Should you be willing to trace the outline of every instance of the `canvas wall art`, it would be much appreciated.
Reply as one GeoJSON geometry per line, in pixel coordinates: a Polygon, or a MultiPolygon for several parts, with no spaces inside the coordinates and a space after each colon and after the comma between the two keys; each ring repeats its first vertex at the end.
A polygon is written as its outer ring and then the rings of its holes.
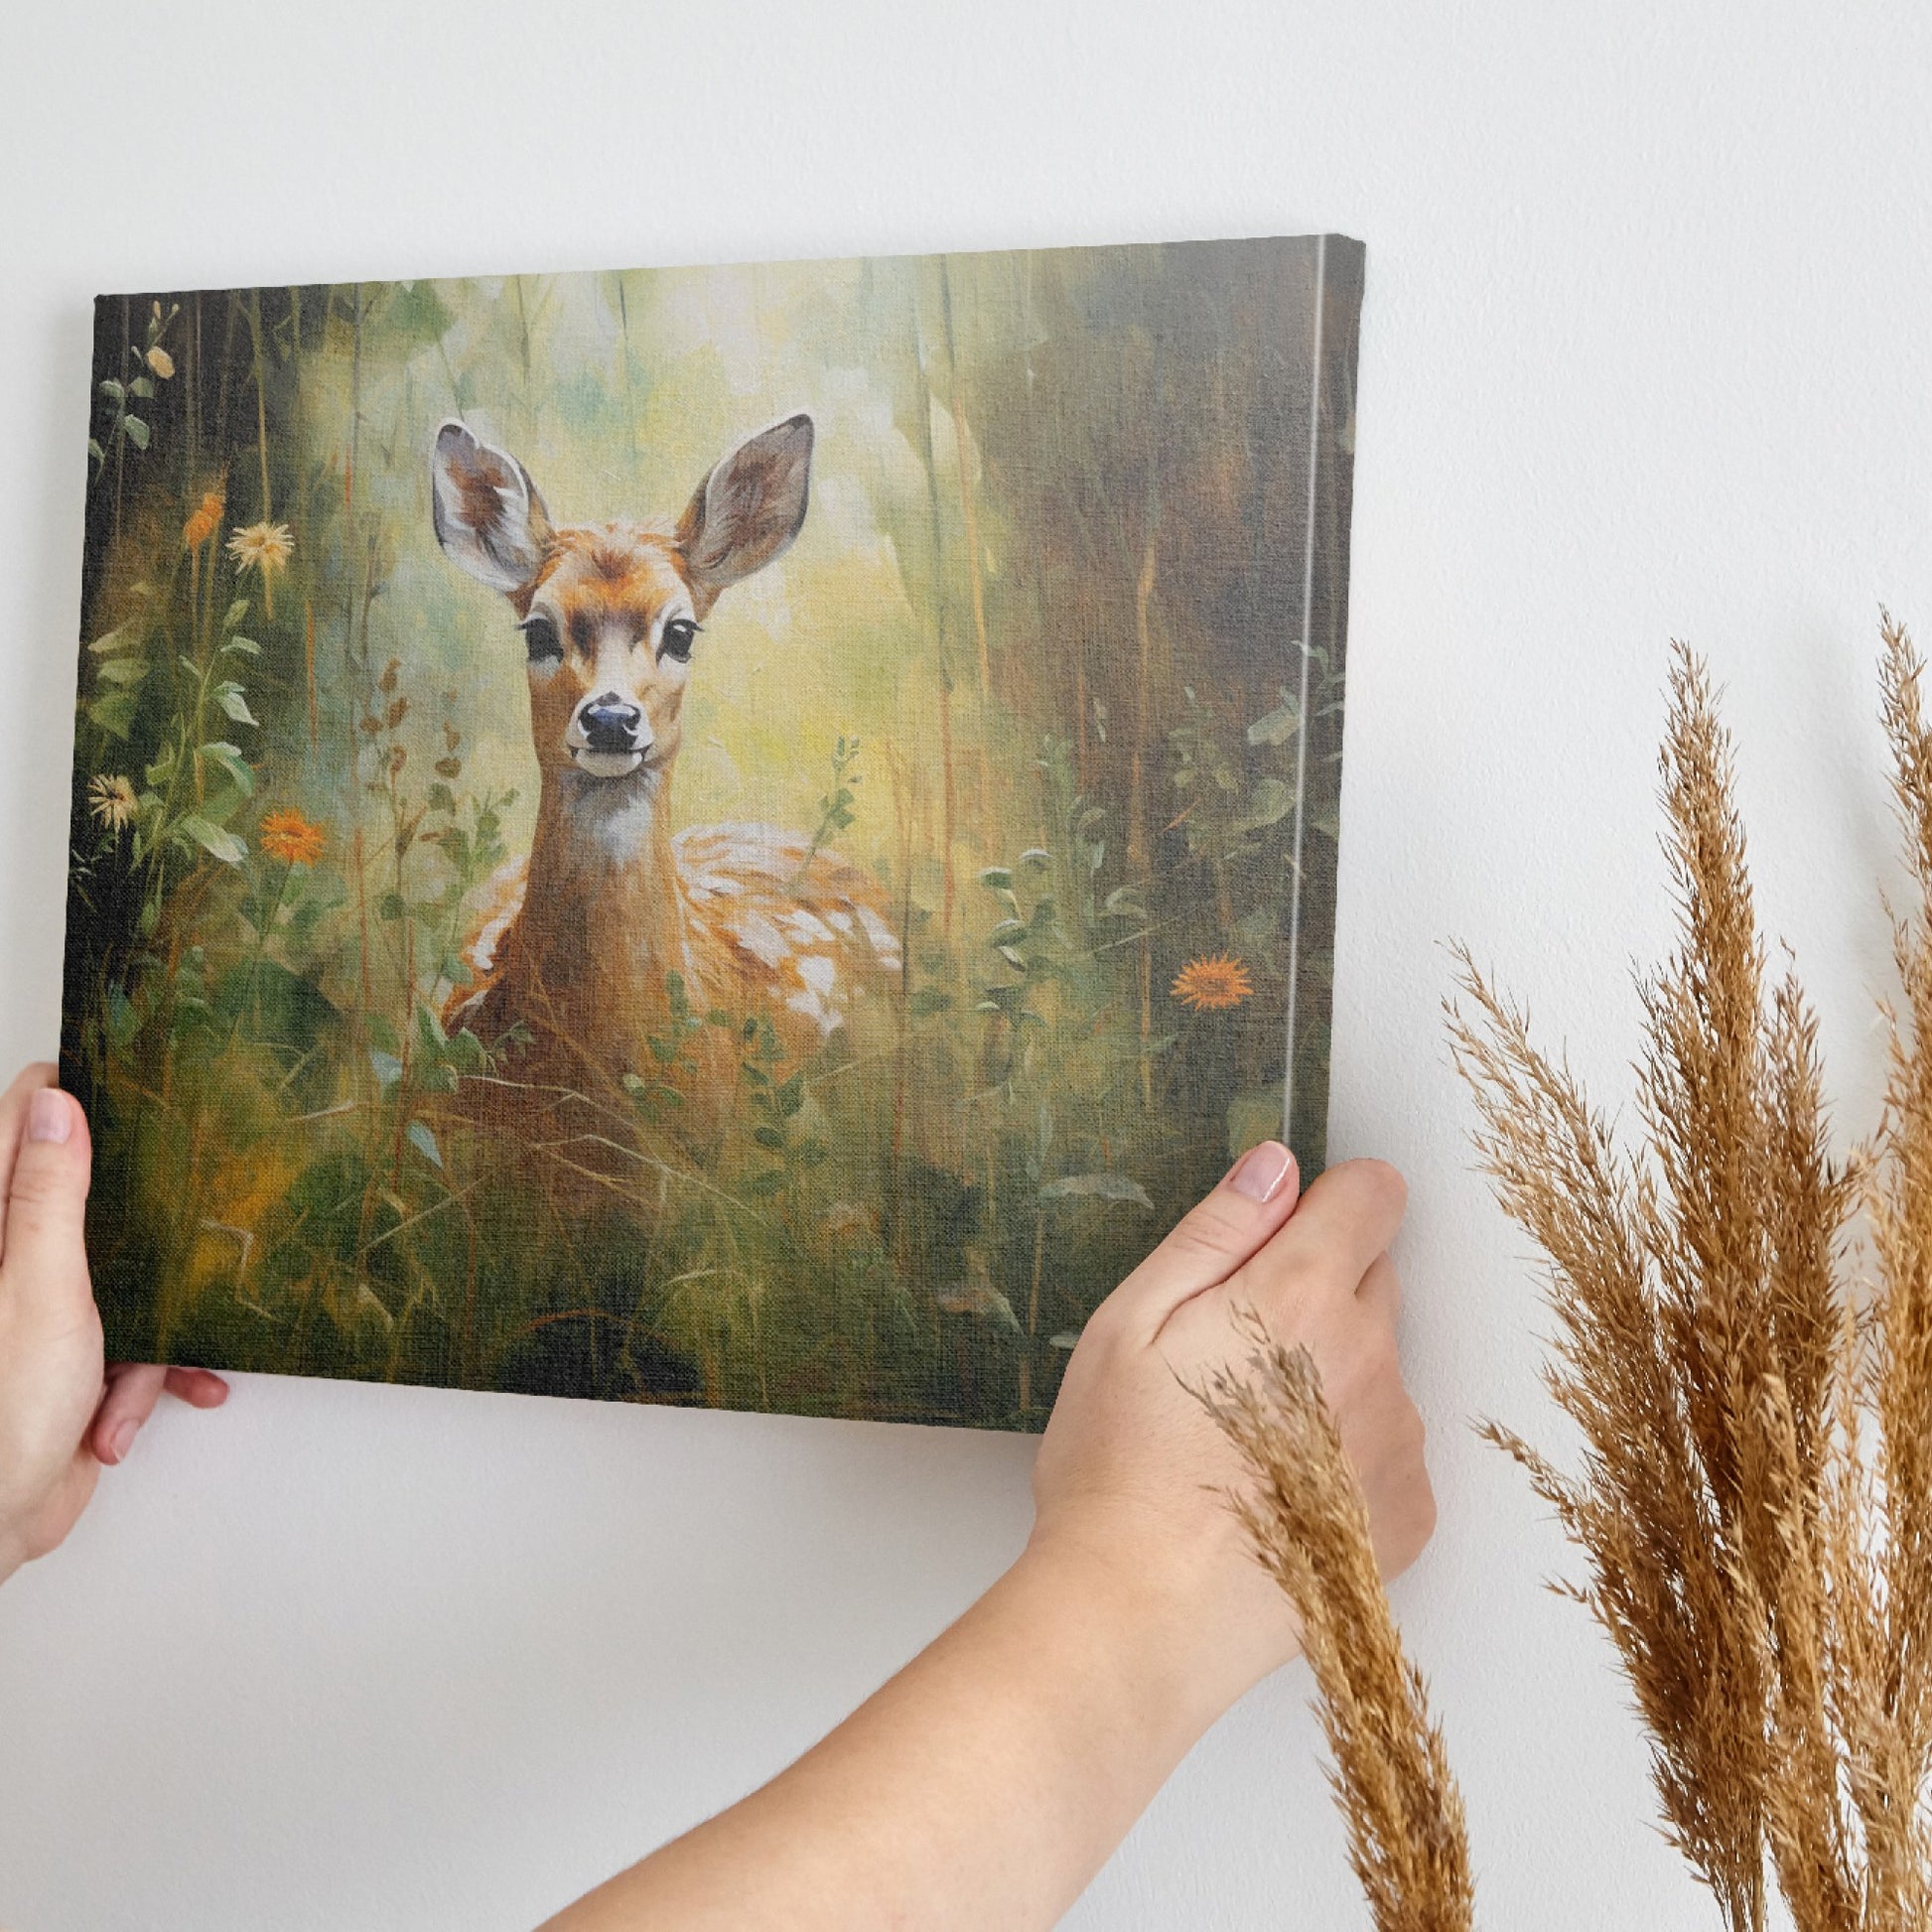
{"type": "Polygon", "coordinates": [[[1326,1108],[1360,245],[1311,238],[108,297],[95,310],[65,989],[64,1077],[90,1109],[97,1154],[89,1241],[112,1355],[231,1368],[917,1422],[1038,1429],[1082,1321],[1239,1149],[1282,1131],[1318,1168],[1326,1108]]]}

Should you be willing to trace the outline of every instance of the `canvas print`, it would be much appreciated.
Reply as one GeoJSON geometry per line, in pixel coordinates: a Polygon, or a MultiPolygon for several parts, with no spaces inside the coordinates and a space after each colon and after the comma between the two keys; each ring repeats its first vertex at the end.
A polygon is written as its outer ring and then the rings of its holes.
{"type": "Polygon", "coordinates": [[[89,1241],[112,1355],[218,1367],[926,1423],[1040,1428],[1082,1321],[1240,1149],[1285,1130],[1311,1173],[1321,1164],[1326,1105],[1360,245],[1333,237],[110,296],[95,311],[72,807],[63,1075],[90,1109],[97,1153],[89,1241]]]}

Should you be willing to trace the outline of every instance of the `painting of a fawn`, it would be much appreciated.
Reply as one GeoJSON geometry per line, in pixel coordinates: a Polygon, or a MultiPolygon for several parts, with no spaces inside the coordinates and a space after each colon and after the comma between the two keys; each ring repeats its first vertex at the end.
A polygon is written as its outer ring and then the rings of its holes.
{"type": "MultiPolygon", "coordinates": [[[[671,1022],[673,1008],[767,1019],[789,1059],[808,1058],[880,982],[899,973],[899,943],[872,878],[796,832],[749,822],[673,830],[670,787],[701,631],[723,592],[788,550],[806,519],[814,428],[802,413],[750,437],[709,471],[676,520],[555,526],[524,465],[454,420],[437,430],[432,461],[434,529],[444,551],[463,571],[505,598],[527,659],[531,735],[541,780],[531,852],[500,874],[467,954],[476,982],[453,997],[444,1019],[485,1040],[528,1036],[510,1063],[514,1082],[536,1106],[573,1094],[608,1097],[625,1075],[652,1067],[647,1042],[671,1022]]],[[[733,1064],[723,1042],[692,1041],[700,1072],[684,1122],[703,1131],[733,1064]]]]}
{"type": "Polygon", "coordinates": [[[1038,1429],[1088,1316],[1245,1147],[1284,1133],[1310,1175],[1323,1161],[1339,820],[1360,244],[1307,237],[114,295],[94,314],[62,1064],[96,1136],[88,1260],[116,1359],[947,1425],[1038,1429]]]}

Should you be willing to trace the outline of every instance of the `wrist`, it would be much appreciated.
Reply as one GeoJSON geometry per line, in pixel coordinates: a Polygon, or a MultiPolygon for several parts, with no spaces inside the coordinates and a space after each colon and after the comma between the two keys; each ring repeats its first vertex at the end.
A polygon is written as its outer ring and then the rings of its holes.
{"type": "MultiPolygon", "coordinates": [[[[1026,1598],[1029,1616],[1070,1631],[1086,1669],[1118,1686],[1147,1727],[1171,1743],[1176,1761],[1258,1679],[1293,1654],[1294,1643],[1257,1646],[1254,1630],[1234,1627],[1217,1593],[1166,1563],[1136,1561],[1135,1555],[1062,1530],[1036,1530],[1004,1583],[1026,1598]]],[[[1264,1611],[1276,1607],[1262,1597],[1264,1611]]]]}

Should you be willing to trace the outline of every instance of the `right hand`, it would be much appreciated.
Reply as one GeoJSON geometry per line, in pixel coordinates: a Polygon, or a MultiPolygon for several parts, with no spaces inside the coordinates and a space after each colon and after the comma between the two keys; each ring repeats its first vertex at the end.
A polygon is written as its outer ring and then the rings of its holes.
{"type": "Polygon", "coordinates": [[[1189,1664],[1210,1719],[1299,1650],[1298,1619],[1260,1564],[1223,1496],[1248,1482],[1243,1463],[1192,1393],[1218,1368],[1241,1370],[1252,1346],[1233,1324],[1236,1311],[1253,1310],[1277,1341],[1308,1346],[1321,1374],[1323,1394],[1366,1494],[1382,1574],[1393,1578],[1419,1555],[1436,1525],[1435,1503],[1423,1456],[1424,1425],[1402,1381],[1394,1339],[1399,1281],[1388,1251],[1402,1218],[1407,1192],[1399,1173],[1382,1162],[1352,1161],[1327,1170],[1301,1195],[1293,1157],[1276,1142],[1252,1149],[1092,1315],[1071,1358],[1035,1469],[1036,1520],[1029,1557],[1073,1561],[1096,1587],[1136,1594],[1165,1625],[1189,1664]]]}

